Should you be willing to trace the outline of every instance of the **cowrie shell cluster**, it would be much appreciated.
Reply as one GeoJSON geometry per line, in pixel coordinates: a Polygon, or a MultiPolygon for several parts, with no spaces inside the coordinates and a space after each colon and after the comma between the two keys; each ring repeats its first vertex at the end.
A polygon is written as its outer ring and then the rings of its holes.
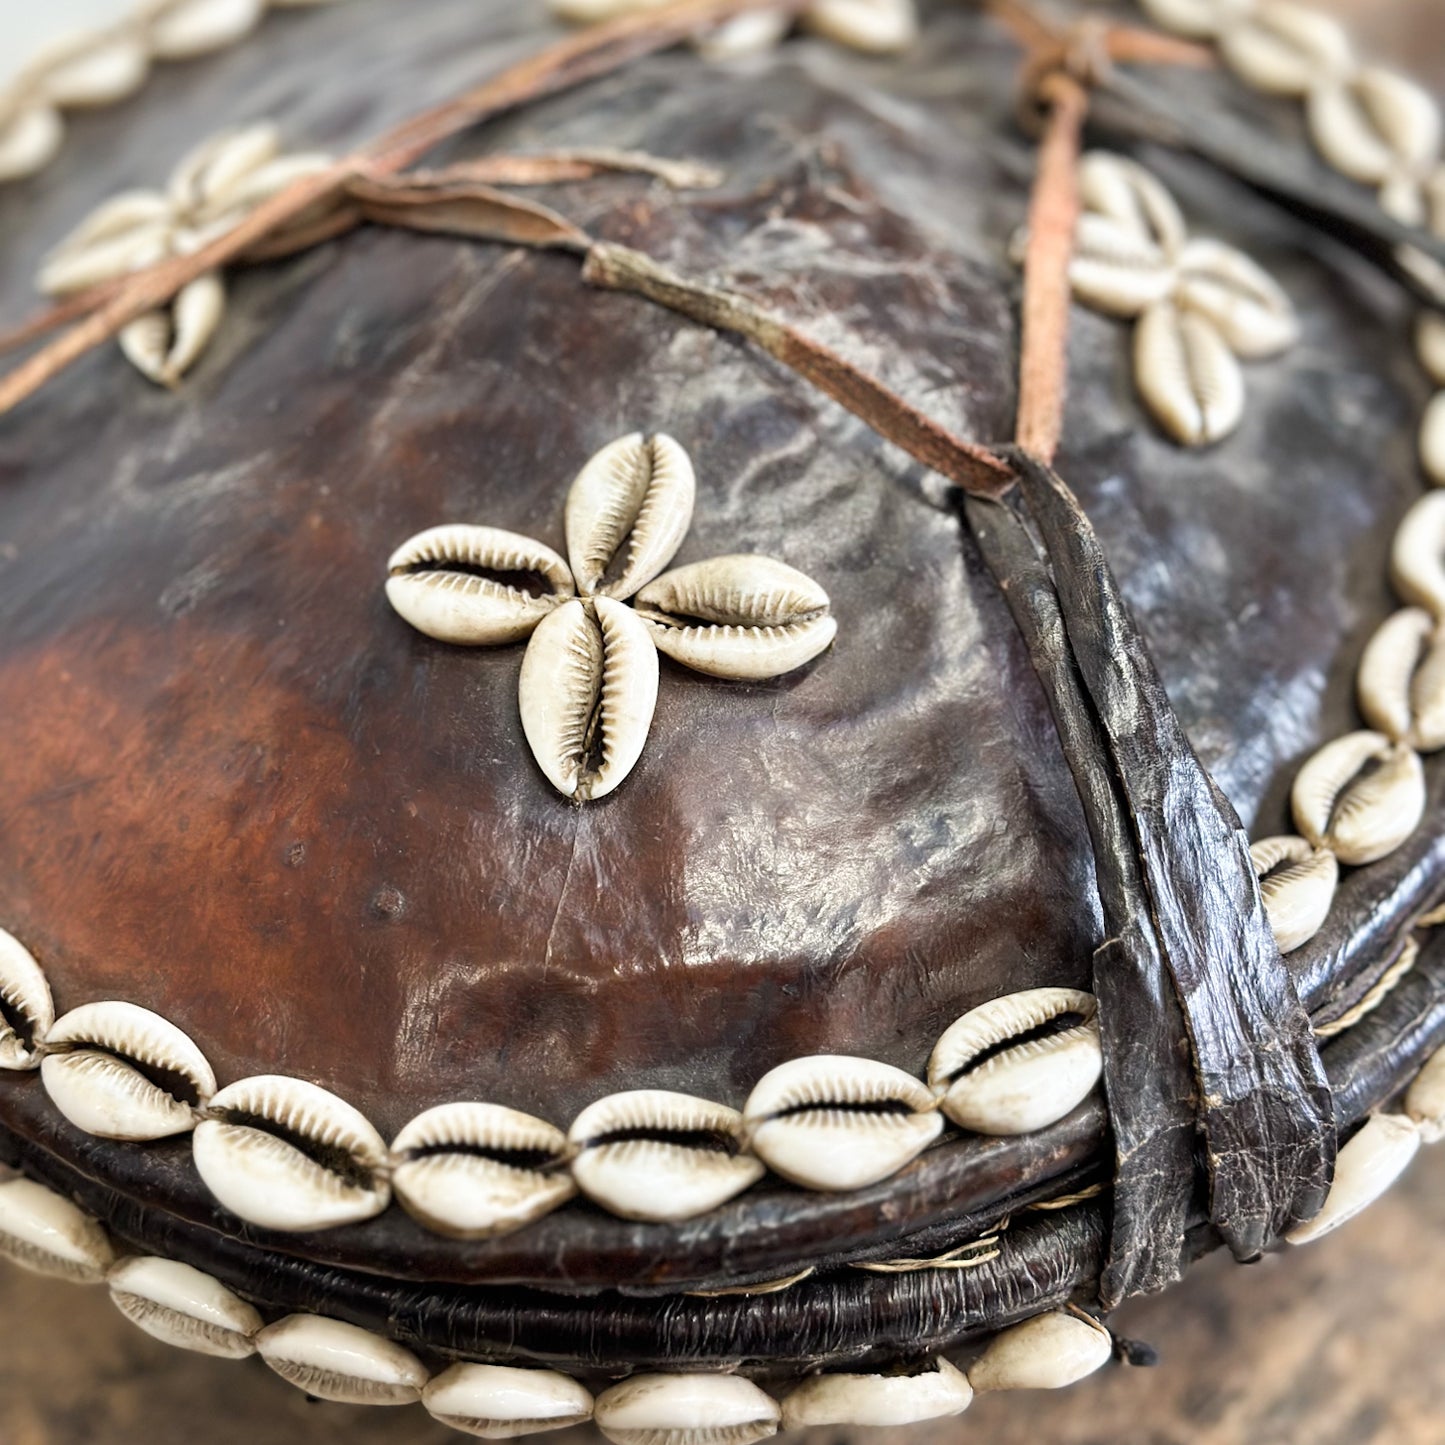
{"type": "Polygon", "coordinates": [[[193,1155],[200,1177],[222,1205],[249,1222],[282,1232],[322,1229],[370,1218],[387,1208],[391,1187],[385,1175],[389,1152],[379,1134],[359,1112],[334,1095],[316,1085],[283,1076],[269,1075],[243,1079],[217,1092],[193,1135],[193,1155]]]}
{"type": "Polygon", "coordinates": [[[948,1118],[962,1128],[990,1135],[1016,1135],[1037,1131],[1065,1116],[1091,1092],[1102,1074],[1102,1054],[1094,996],[1075,989],[1037,988],[990,1001],[962,1016],[940,1038],[929,1061],[928,1080],[948,1118]]]}
{"type": "MultiPolygon", "coordinates": [[[[180,160],[163,190],[129,190],[109,199],[84,219],[48,255],[37,278],[38,288],[47,295],[65,297],[195,249],[229,230],[259,205],[303,175],[325,168],[330,158],[319,154],[282,156],[276,127],[263,123],[219,133],[191,150],[180,160]]],[[[218,272],[207,272],[185,285],[167,306],[136,318],[121,329],[117,339],[123,353],[149,380],[172,387],[198,360],[223,321],[226,305],[225,286],[218,272]]]]}
{"type": "Polygon", "coordinates": [[[63,111],[92,109],[124,100],[140,89],[150,75],[154,61],[184,61],[222,49],[242,39],[255,28],[268,8],[288,8],[297,4],[330,4],[336,0],[144,0],[127,16],[107,27],[65,35],[36,54],[0,94],[0,182],[24,178],[42,169],[56,155],[64,139],[63,111]]]}
{"type": "MultiPolygon", "coordinates": [[[[805,29],[831,42],[869,54],[891,54],[907,49],[918,37],[918,21],[915,0],[810,0],[798,18],[805,29]]],[[[725,60],[769,49],[783,41],[792,26],[788,18],[762,12],[734,17],[697,42],[697,48],[708,58],[725,60]]],[[[556,17],[574,24],[591,24],[657,8],[663,0],[548,0],[548,7],[556,17]]]]}
{"type": "Polygon", "coordinates": [[[1254,360],[1276,355],[1297,340],[1298,328],[1293,306],[1277,282],[1243,252],[1214,239],[1189,237],[1184,217],[1167,189],[1139,163],[1108,152],[1090,152],[1079,164],[1081,206],[1069,275],[1075,298],[1094,309],[1136,322],[1132,360],[1136,386],[1149,411],[1175,440],[1195,447],[1217,442],[1236,428],[1245,410],[1245,382],[1238,358],[1254,360]]]}
{"type": "Polygon", "coordinates": [[[684,447],[666,434],[631,433],[610,443],[588,460],[571,485],[564,508],[567,559],[528,537],[491,527],[451,524],[431,528],[406,541],[389,559],[386,591],[395,610],[415,628],[442,642],[483,646],[527,639],[517,697],[524,734],[541,772],[558,792],[577,803],[601,799],[616,789],[637,765],[651,727],[659,682],[658,651],[695,670],[732,680],[759,680],[794,671],[825,651],[837,633],[826,592],[803,573],[774,559],[753,555],[718,557],[665,572],[693,520],[696,486],[692,463],[684,447]]]}

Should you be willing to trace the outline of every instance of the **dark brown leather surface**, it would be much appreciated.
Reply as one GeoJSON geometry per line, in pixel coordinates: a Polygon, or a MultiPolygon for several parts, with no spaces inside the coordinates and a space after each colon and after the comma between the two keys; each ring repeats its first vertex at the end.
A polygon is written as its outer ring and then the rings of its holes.
{"type": "MultiPolygon", "coordinates": [[[[856,1052],[919,1070],[939,1030],[970,1005],[1019,987],[1084,982],[1099,929],[1087,835],[1045,706],[1002,601],[932,479],[770,361],[629,298],[583,292],[573,262],[447,240],[367,232],[299,261],[238,276],[222,337],[178,396],[157,393],[108,348],[0,425],[0,922],[36,949],[64,1007],[115,996],[150,1006],[190,1031],[224,1080],[274,1070],[331,1086],[390,1133],[425,1106],[467,1096],[507,1103],[564,1123],[589,1100],[623,1087],[670,1086],[739,1105],[764,1070],[799,1053],[856,1052]],[[390,548],[435,521],[487,521],[560,545],[564,488],[592,449],[633,427],[670,430],[699,465],[698,514],[678,560],[759,549],[803,568],[832,593],[839,643],[802,673],[770,685],[727,685],[664,665],[657,720],[639,768],[612,799],[578,813],[554,795],[527,754],[514,702],[520,648],[459,651],[421,638],[390,612],[379,585],[390,548]]],[[[1094,520],[1193,743],[1253,833],[1281,831],[1294,767],[1325,737],[1353,727],[1352,663],[1390,601],[1383,566],[1393,525],[1419,490],[1410,439],[1425,389],[1410,360],[1400,299],[1364,268],[1216,175],[1161,160],[1196,229],[1238,242],[1279,275],[1303,316],[1300,346],[1250,370],[1247,419],[1237,436],[1208,453],[1181,453],[1144,421],[1131,390],[1127,328],[1076,310],[1063,471],[1094,520]]],[[[605,142],[715,161],[729,173],[721,192],[683,197],[621,178],[558,191],[549,199],[602,234],[757,293],[967,436],[995,441],[1010,431],[1017,281],[1004,253],[1023,211],[1031,151],[1008,120],[1013,53],[974,12],[945,9],[916,59],[879,65],[809,44],[731,71],[665,55],[471,140],[460,151],[605,142]]],[[[39,251],[116,187],[159,180],[189,140],[234,121],[275,115],[293,146],[342,146],[542,43],[530,6],[425,0],[404,46],[377,28],[383,0],[277,18],[247,47],[162,78],[139,99],[86,123],[54,169],[0,198],[0,301],[20,315],[39,251]]]]}

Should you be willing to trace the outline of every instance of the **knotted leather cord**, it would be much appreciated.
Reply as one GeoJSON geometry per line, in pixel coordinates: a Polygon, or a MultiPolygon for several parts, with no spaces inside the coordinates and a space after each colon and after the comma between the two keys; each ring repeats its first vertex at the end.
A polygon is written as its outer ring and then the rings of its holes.
{"type": "Polygon", "coordinates": [[[1019,625],[1048,698],[1089,826],[1107,935],[1093,959],[1115,1160],[1111,1230],[1098,1292],[1105,1308],[1173,1282],[1188,1262],[1186,1232],[1202,1165],[1209,1218],[1238,1259],[1250,1259],[1321,1207],[1331,1178],[1336,1144],[1332,1098],[1309,1023],[1271,934],[1243,828],[1191,748],[1089,521],[1070,490],[1047,464],[1061,432],[1069,306],[1068,270],[1077,200],[1077,163],[1088,96],[1079,81],[1058,71],[1037,89],[1049,110],[1035,183],[1025,272],[1017,446],[1006,454],[1019,476],[1019,502],[1043,544],[1041,556],[1018,509],[970,496],[963,511],[1019,625]]]}

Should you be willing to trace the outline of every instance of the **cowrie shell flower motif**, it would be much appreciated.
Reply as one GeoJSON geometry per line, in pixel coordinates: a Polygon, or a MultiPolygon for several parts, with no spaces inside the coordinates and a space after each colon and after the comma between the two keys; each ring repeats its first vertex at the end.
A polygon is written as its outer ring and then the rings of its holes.
{"type": "Polygon", "coordinates": [[[1214,239],[1189,237],[1184,218],[1171,194],[1150,172],[1131,160],[1106,152],[1090,152],[1080,164],[1082,206],[1070,276],[1075,297],[1089,307],[1136,322],[1133,363],[1136,385],[1151,413],[1175,440],[1192,447],[1217,442],[1234,430],[1243,415],[1245,388],[1240,362],[1278,355],[1298,338],[1294,307],[1277,283],[1245,253],[1214,239]]]}
{"type": "MultiPolygon", "coordinates": [[[[323,169],[330,159],[317,153],[282,156],[278,130],[268,122],[219,133],[187,153],[174,169],[164,190],[135,189],[120,193],[98,207],[51,251],[37,277],[38,290],[55,298],[72,295],[176,256],[193,252],[233,228],[256,207],[304,175],[323,169]]],[[[226,296],[220,272],[211,270],[187,284],[166,307],[141,315],[122,329],[117,338],[124,354],[149,380],[173,387],[198,359],[224,319],[226,296]]]]}
{"type": "Polygon", "coordinates": [[[498,528],[460,524],[436,526],[409,539],[389,559],[386,593],[394,609],[417,629],[436,640],[463,645],[497,645],[529,639],[520,670],[519,707],[525,736],[542,772],[560,793],[578,803],[603,798],[620,784],[637,763],[649,731],[657,697],[659,650],[684,666],[720,678],[754,680],[790,673],[826,650],[837,631],[827,594],[807,576],[775,559],[750,554],[719,557],[664,572],[691,523],[695,492],[694,471],[686,450],[666,434],[632,433],[607,445],[585,464],[570,488],[564,511],[568,561],[541,542],[498,528]]]}
{"type": "MultiPolygon", "coordinates": [[[[891,54],[906,49],[918,36],[918,20],[915,0],[812,0],[803,10],[798,21],[805,29],[837,44],[869,54],[891,54]]],[[[723,23],[698,42],[698,49],[710,59],[727,59],[771,49],[782,41],[793,27],[790,17],[763,12],[739,15],[723,23]]],[[[548,0],[549,9],[559,18],[575,24],[592,24],[658,8],[665,0],[548,0]]]]}

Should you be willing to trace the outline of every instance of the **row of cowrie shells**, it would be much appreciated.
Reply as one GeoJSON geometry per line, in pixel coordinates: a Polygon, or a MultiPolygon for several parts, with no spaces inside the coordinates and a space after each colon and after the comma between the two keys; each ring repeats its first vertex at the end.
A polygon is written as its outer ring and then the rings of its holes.
{"type": "MultiPolygon", "coordinates": [[[[781,1430],[826,1425],[896,1426],[957,1415],[967,1409],[975,1392],[1066,1387],[1109,1361],[1114,1345],[1107,1328],[1086,1316],[1065,1310],[1042,1314],[999,1332],[965,1372],[941,1358],[914,1374],[823,1373],[806,1379],[780,1400],[736,1374],[646,1374],[629,1377],[596,1395],[562,1372],[539,1368],[458,1362],[433,1377],[418,1357],[395,1342],[342,1321],[297,1313],[267,1325],[257,1310],[216,1280],[189,1265],[156,1257],[119,1257],[102,1225],[61,1195],[23,1177],[0,1184],[0,1254],[32,1272],[81,1283],[106,1283],[117,1308],[143,1331],[166,1343],[208,1355],[233,1359],[258,1354],[277,1374],[315,1398],[352,1404],[403,1405],[419,1401],[441,1423],[483,1438],[512,1438],[592,1420],[615,1445],[701,1445],[762,1440],[781,1430]]],[[[1374,1114],[1341,1148],[1330,1193],[1320,1214],[1287,1236],[1294,1245],[1318,1239],[1358,1215],[1400,1176],[1422,1144],[1445,1137],[1445,1053],[1442,1048],[1425,1064],[1406,1093],[1403,1114],[1374,1114]]]]}
{"type": "Polygon", "coordinates": [[[939,1038],[924,1081],[890,1065],[863,1058],[823,1055],[788,1061],[761,1078],[741,1111],[681,1093],[650,1089],[610,1095],[583,1109],[566,1132],[539,1118],[494,1104],[462,1101],[429,1109],[403,1128],[389,1147],[361,1112],[313,1083],[278,1075],[249,1077],[220,1088],[203,1054],[182,1031],[149,1010],[119,1000],[85,1004],[57,1020],[44,972],[17,939],[0,930],[0,1069],[38,1069],[49,1098],[73,1125],[97,1137],[144,1142],[190,1133],[197,1172],[221,1204],[249,1223],[285,1232],[325,1229],[376,1216],[396,1197],[422,1224],[455,1238],[488,1238],[518,1229],[581,1193],[623,1218],[662,1222],[691,1218],[719,1206],[759,1180],[768,1169],[810,1190],[847,1191],[876,1183],[905,1167],[943,1133],[946,1118],[962,1129],[995,1136],[1034,1132],[1066,1116],[1092,1091],[1103,1069],[1094,1000],[1081,991],[1045,987],[998,998],[963,1015],[939,1038]]]}
{"type": "Polygon", "coordinates": [[[165,1343],[205,1355],[237,1359],[256,1354],[278,1374],[313,1397],[339,1403],[396,1406],[420,1402],[439,1422],[483,1438],[512,1438],[593,1420],[607,1438],[621,1445],[696,1445],[762,1440],[782,1429],[831,1424],[899,1425],[956,1415],[968,1407],[975,1391],[1065,1387],[1100,1368],[1113,1354],[1108,1329],[1086,1317],[1063,1311],[1039,1315],[999,1333],[965,1372],[941,1358],[912,1375],[830,1374],[807,1378],[779,1401],[739,1374],[635,1374],[593,1396],[582,1384],[555,1370],[462,1362],[433,1375],[416,1355],[397,1343],[351,1324],[315,1315],[294,1314],[267,1325],[257,1310],[215,1279],[189,1265],[153,1256],[118,1256],[104,1228],[62,1195],[23,1177],[0,1185],[0,1254],[32,1272],[82,1283],[106,1283],[116,1307],[144,1332],[165,1343]]]}
{"type": "Polygon", "coordinates": [[[327,4],[337,0],[147,0],[118,25],[63,39],[35,58],[0,96],[0,183],[39,172],[57,153],[64,136],[63,110],[101,107],[127,98],[144,84],[153,61],[174,61],[200,56],[236,43],[256,27],[267,10],[327,4]]]}
{"type": "MultiPolygon", "coordinates": [[[[1405,224],[1423,226],[1445,239],[1445,167],[1440,161],[1442,126],[1440,111],[1429,93],[1409,78],[1381,67],[1358,64],[1346,31],[1335,19],[1290,0],[1140,0],[1147,13],[1164,27],[1191,38],[1214,40],[1223,59],[1246,84],[1263,92],[1302,99],[1311,140],[1327,163],[1347,178],[1378,188],[1382,209],[1405,224]]],[[[1433,483],[1445,485],[1445,395],[1442,391],[1428,407],[1418,435],[1422,464],[1433,483]]],[[[1445,388],[1445,313],[1431,311],[1421,316],[1415,341],[1420,359],[1434,383],[1445,388]]],[[[1445,271],[1419,252],[1406,252],[1401,259],[1437,290],[1445,308],[1445,271]]]]}

